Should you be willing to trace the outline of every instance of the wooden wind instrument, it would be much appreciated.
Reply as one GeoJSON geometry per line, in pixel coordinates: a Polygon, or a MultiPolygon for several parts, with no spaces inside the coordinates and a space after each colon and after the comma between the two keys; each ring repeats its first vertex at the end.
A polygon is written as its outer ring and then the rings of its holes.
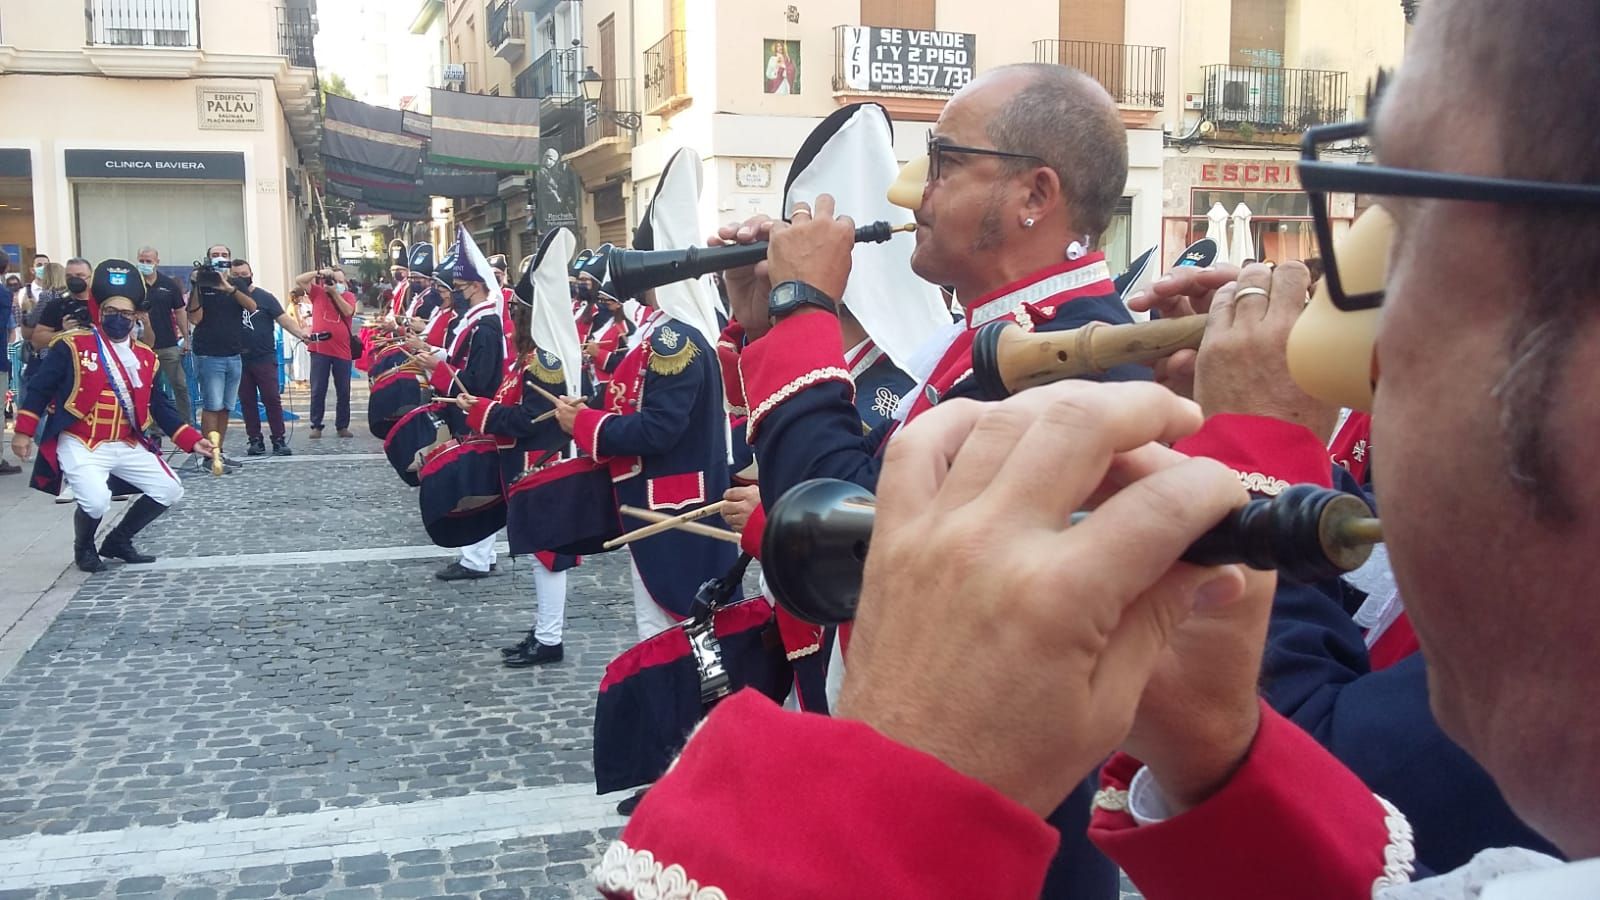
{"type": "Polygon", "coordinates": [[[1013,322],[1001,320],[983,326],[973,343],[973,372],[983,399],[998,400],[1027,388],[1070,378],[1100,374],[1122,364],[1150,364],[1182,349],[1198,349],[1208,321],[1206,316],[1197,315],[1124,324],[1092,322],[1068,331],[1027,332],[1013,322]]]}
{"type": "Polygon", "coordinates": [[[213,446],[213,452],[211,464],[211,473],[215,476],[222,476],[224,472],[224,466],[222,450],[222,443],[220,433],[212,430],[207,436],[213,446]]]}

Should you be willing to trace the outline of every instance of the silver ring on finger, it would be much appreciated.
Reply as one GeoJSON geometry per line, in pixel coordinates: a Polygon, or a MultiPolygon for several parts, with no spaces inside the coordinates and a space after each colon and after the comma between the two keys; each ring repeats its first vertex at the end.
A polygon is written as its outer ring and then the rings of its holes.
{"type": "Polygon", "coordinates": [[[1233,296],[1234,301],[1244,298],[1258,295],[1265,296],[1269,296],[1269,291],[1264,288],[1251,286],[1237,289],[1233,296]]]}

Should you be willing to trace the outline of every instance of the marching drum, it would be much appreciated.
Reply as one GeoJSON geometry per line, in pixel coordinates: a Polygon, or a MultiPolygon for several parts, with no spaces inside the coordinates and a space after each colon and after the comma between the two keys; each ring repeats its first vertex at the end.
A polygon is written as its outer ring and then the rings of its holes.
{"type": "Polygon", "coordinates": [[[511,553],[515,555],[539,551],[550,551],[563,554],[584,555],[604,552],[603,543],[624,533],[616,506],[609,469],[588,458],[575,458],[562,461],[522,475],[512,483],[507,496],[507,527],[511,553]]]}
{"type": "Polygon", "coordinates": [[[367,370],[369,378],[374,382],[383,374],[406,362],[411,355],[403,343],[394,343],[384,348],[369,351],[370,363],[367,370]]]}
{"type": "Polygon", "coordinates": [[[381,375],[373,378],[367,414],[369,429],[374,436],[383,439],[405,414],[429,402],[432,398],[432,392],[425,383],[424,378],[411,366],[391,367],[381,375]]]}
{"type": "Polygon", "coordinates": [[[413,487],[419,486],[420,458],[432,448],[438,448],[452,439],[457,430],[454,404],[442,401],[434,401],[418,407],[404,414],[389,430],[384,440],[384,452],[392,466],[403,481],[413,487]]]}
{"type": "Polygon", "coordinates": [[[471,436],[446,442],[425,452],[419,475],[419,503],[424,527],[435,544],[444,547],[462,547],[478,542],[496,533],[506,524],[506,509],[497,442],[491,437],[471,436]]]}

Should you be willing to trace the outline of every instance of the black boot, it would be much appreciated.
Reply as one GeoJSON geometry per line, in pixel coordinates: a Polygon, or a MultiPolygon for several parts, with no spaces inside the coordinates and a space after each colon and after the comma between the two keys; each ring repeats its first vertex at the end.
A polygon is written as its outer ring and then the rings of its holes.
{"type": "Polygon", "coordinates": [[[547,645],[534,641],[519,654],[505,657],[503,665],[509,668],[522,668],[560,662],[564,658],[563,644],[547,645]]]}
{"type": "Polygon", "coordinates": [[[272,454],[275,456],[289,456],[293,455],[291,449],[285,439],[281,437],[272,437],[272,454]]]}
{"type": "Polygon", "coordinates": [[[261,456],[267,453],[264,440],[260,437],[248,437],[247,456],[261,456]]]}
{"type": "Polygon", "coordinates": [[[103,562],[95,550],[94,538],[101,519],[89,517],[80,507],[75,512],[75,539],[74,548],[76,565],[82,571],[91,573],[102,571],[105,567],[103,562]]]}
{"type": "Polygon", "coordinates": [[[503,657],[513,657],[523,655],[535,642],[534,632],[531,628],[526,635],[516,644],[508,647],[502,647],[500,651],[503,657]]]}
{"type": "Polygon", "coordinates": [[[132,538],[169,508],[164,506],[147,496],[143,496],[132,505],[117,527],[110,532],[99,549],[102,556],[122,559],[125,563],[149,563],[155,561],[155,557],[142,553],[133,545],[132,538]]]}

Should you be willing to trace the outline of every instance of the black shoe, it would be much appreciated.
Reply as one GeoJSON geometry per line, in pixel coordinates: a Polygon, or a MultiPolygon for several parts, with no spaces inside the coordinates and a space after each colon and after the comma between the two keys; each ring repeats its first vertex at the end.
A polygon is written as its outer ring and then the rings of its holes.
{"type": "Polygon", "coordinates": [[[442,581],[471,580],[489,577],[489,572],[481,572],[464,567],[458,562],[453,562],[435,573],[435,578],[442,581]]]}
{"type": "Polygon", "coordinates": [[[119,559],[131,564],[153,563],[157,559],[139,551],[132,542],[133,537],[167,510],[167,507],[146,496],[140,498],[127,512],[120,523],[107,536],[101,546],[99,555],[119,559]]]}
{"type": "Polygon", "coordinates": [[[531,629],[518,643],[512,646],[504,647],[500,649],[502,656],[507,658],[522,655],[536,642],[533,631],[531,629]]]}
{"type": "Polygon", "coordinates": [[[100,523],[100,519],[90,517],[80,508],[75,511],[74,523],[75,527],[74,557],[77,567],[82,571],[92,573],[101,571],[106,567],[95,549],[94,537],[100,523]]]}
{"type": "Polygon", "coordinates": [[[266,447],[263,439],[259,437],[253,437],[248,439],[247,456],[261,456],[266,454],[266,447]]]}
{"type": "Polygon", "coordinates": [[[633,795],[620,801],[616,807],[618,814],[625,816],[631,816],[647,792],[648,788],[642,788],[633,795]]]}
{"type": "Polygon", "coordinates": [[[294,455],[284,438],[274,437],[272,440],[272,455],[282,457],[294,455]]]}
{"type": "Polygon", "coordinates": [[[564,654],[562,644],[548,645],[542,644],[535,641],[530,647],[518,655],[506,657],[503,664],[509,668],[521,668],[554,663],[562,661],[564,654]]]}

